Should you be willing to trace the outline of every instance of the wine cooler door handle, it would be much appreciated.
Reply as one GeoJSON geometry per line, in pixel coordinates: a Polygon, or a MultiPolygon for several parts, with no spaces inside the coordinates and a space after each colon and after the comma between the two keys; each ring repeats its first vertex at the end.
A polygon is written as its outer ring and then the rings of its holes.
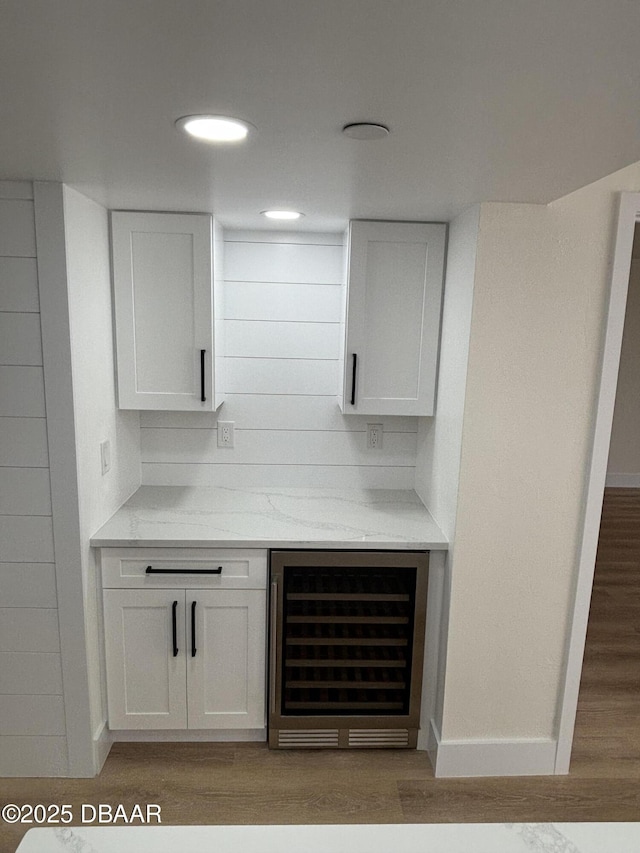
{"type": "Polygon", "coordinates": [[[276,581],[271,582],[270,623],[270,691],[271,713],[275,715],[276,709],[276,675],[277,653],[276,642],[277,644],[277,626],[278,594],[278,585],[276,581]]]}
{"type": "Polygon", "coordinates": [[[201,402],[206,402],[205,387],[205,361],[206,349],[201,349],[200,354],[200,362],[201,384],[201,402]]]}
{"type": "Polygon", "coordinates": [[[177,610],[178,602],[177,600],[172,603],[172,630],[173,652],[173,656],[176,657],[179,651],[177,644],[177,610]]]}
{"type": "Polygon", "coordinates": [[[351,399],[350,401],[351,405],[355,405],[356,395],[357,366],[357,354],[353,352],[352,357],[353,360],[352,365],[352,380],[351,399]]]}
{"type": "Polygon", "coordinates": [[[198,603],[194,600],[191,605],[191,656],[194,657],[196,656],[196,603],[198,603]]]}

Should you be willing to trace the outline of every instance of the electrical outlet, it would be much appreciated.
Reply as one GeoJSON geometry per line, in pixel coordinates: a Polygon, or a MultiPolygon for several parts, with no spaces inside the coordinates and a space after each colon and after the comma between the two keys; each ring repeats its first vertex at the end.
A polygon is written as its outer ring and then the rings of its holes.
{"type": "Polygon", "coordinates": [[[374,424],[367,424],[367,448],[378,450],[382,448],[383,430],[383,425],[379,423],[374,424]]]}
{"type": "Polygon", "coordinates": [[[111,459],[110,440],[105,440],[100,443],[101,471],[103,476],[110,470],[111,466],[111,459]]]}
{"type": "Polygon", "coordinates": [[[234,430],[235,422],[228,422],[218,421],[217,426],[217,446],[221,448],[234,448],[234,430]]]}

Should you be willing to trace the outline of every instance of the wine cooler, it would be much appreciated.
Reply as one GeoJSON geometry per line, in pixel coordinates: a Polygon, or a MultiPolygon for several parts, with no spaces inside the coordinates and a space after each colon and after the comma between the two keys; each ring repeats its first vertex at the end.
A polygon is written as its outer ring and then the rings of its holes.
{"type": "Polygon", "coordinates": [[[419,724],[425,629],[428,559],[426,552],[328,551],[272,551],[271,556],[270,592],[269,697],[269,747],[274,748],[313,748],[416,747],[419,724]]]}

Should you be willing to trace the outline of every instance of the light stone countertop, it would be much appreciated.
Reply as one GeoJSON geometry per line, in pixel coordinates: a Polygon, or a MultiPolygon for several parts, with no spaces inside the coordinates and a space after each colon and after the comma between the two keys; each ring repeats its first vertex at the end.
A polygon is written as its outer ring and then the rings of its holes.
{"type": "Polygon", "coordinates": [[[408,490],[352,490],[248,487],[244,488],[211,488],[168,486],[142,486],[90,540],[94,547],[212,547],[375,549],[426,550],[445,549],[449,546],[446,538],[415,492],[408,490]]]}
{"type": "Polygon", "coordinates": [[[35,828],[28,831],[18,848],[18,853],[155,853],[175,853],[180,850],[196,853],[238,853],[281,853],[286,850],[302,850],[307,853],[387,853],[392,850],[402,853],[545,853],[635,853],[640,849],[640,823],[445,824],[277,826],[121,826],[86,826],[35,828]]]}

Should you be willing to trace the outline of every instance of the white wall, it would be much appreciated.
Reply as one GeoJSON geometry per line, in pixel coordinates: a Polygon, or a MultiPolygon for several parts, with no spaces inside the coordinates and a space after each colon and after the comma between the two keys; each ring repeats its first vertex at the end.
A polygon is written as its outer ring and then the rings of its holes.
{"type": "Polygon", "coordinates": [[[633,259],[631,266],[621,356],[607,473],[607,486],[640,487],[640,259],[633,259]]]}
{"type": "Polygon", "coordinates": [[[68,768],[57,602],[41,334],[32,183],[27,182],[0,182],[0,776],[45,775],[64,775],[68,768]]]}
{"type": "Polygon", "coordinates": [[[374,418],[385,426],[382,451],[366,449],[366,424],[372,417],[343,416],[337,407],[338,367],[344,287],[343,235],[226,231],[224,240],[226,389],[225,402],[217,414],[142,413],[140,421],[144,484],[313,486],[317,487],[414,488],[417,420],[412,418],[374,418]],[[217,419],[235,422],[235,449],[218,449],[215,427],[217,419]]]}
{"type": "Polygon", "coordinates": [[[430,563],[427,648],[432,659],[427,666],[437,668],[425,681],[433,695],[424,698],[428,716],[423,716],[423,729],[431,724],[437,737],[442,725],[442,711],[446,657],[447,617],[449,610],[450,584],[454,559],[456,516],[470,329],[472,311],[480,208],[476,205],[453,220],[449,225],[446,275],[444,291],[436,411],[435,418],[419,418],[415,489],[452,544],[442,561],[432,555],[430,563]]]}
{"type": "MultiPolygon", "coordinates": [[[[481,206],[464,419],[451,595],[442,733],[443,743],[464,756],[469,772],[491,772],[507,753],[520,755],[522,761],[511,762],[511,772],[553,772],[558,703],[564,682],[567,641],[575,591],[587,469],[591,450],[595,401],[601,361],[618,192],[640,188],[640,163],[544,207],[532,205],[486,204],[481,206]],[[474,753],[480,759],[474,769],[468,760],[474,753]]],[[[456,760],[447,764],[445,748],[442,772],[455,772],[456,760]]]]}
{"type": "Polygon", "coordinates": [[[567,495],[567,483],[577,478],[575,437],[572,428],[576,392],[573,372],[577,351],[583,344],[574,334],[583,317],[575,288],[559,284],[554,269],[552,214],[545,206],[488,204],[481,207],[463,433],[454,566],[452,574],[446,686],[442,736],[446,739],[481,738],[551,737],[554,731],[557,691],[563,664],[563,647],[569,581],[575,556],[576,508],[567,495]]]}
{"type": "Polygon", "coordinates": [[[415,489],[449,539],[454,539],[466,380],[480,210],[476,205],[453,220],[449,227],[446,276],[445,280],[436,410],[435,418],[419,418],[418,447],[415,489]]]}
{"type": "Polygon", "coordinates": [[[91,536],[140,485],[139,417],[137,412],[119,411],[116,406],[109,253],[108,215],[105,209],[66,185],[63,192],[73,388],[83,585],[89,683],[91,702],[91,722],[94,738],[98,737],[106,717],[101,671],[101,624],[98,597],[100,589],[99,569],[89,542],[91,536]],[[105,476],[101,474],[100,441],[110,440],[112,468],[105,476]]]}

